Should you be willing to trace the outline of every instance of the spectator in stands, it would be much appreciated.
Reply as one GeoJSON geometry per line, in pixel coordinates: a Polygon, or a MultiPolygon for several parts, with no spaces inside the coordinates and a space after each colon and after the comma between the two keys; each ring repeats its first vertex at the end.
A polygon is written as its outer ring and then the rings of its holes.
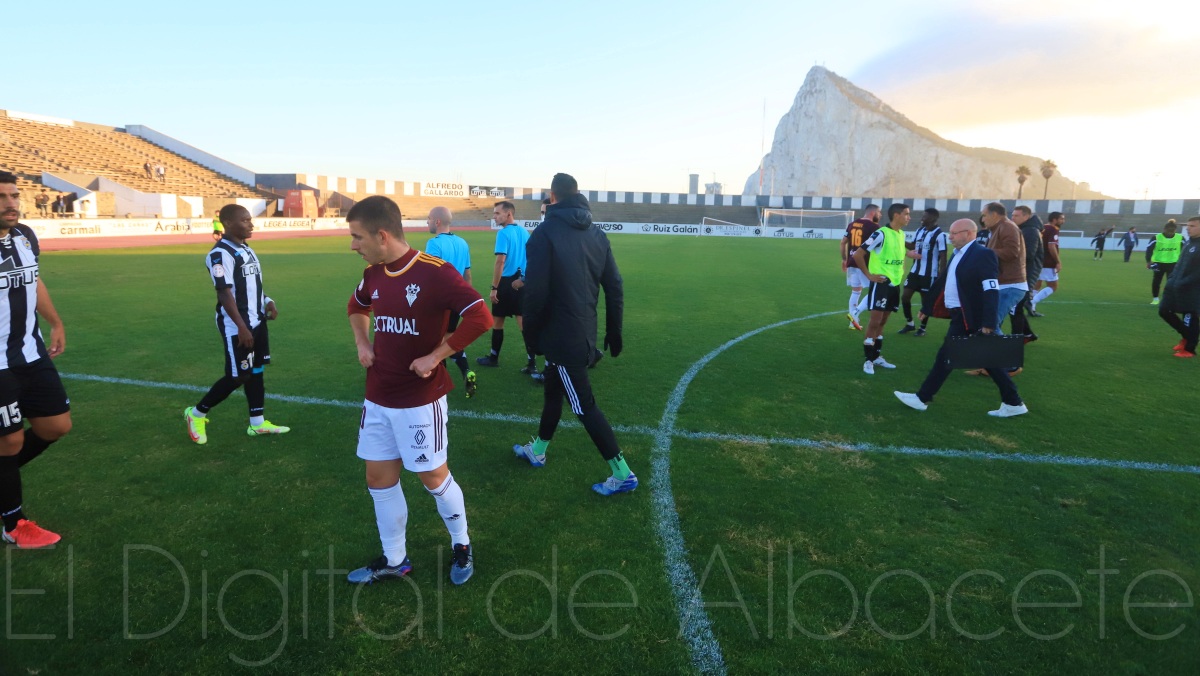
{"type": "Polygon", "coordinates": [[[158,164],[156,168],[157,175],[159,181],[165,184],[166,180],[166,169],[164,165],[158,164]]]}
{"type": "Polygon", "coordinates": [[[55,214],[55,217],[64,217],[66,210],[66,201],[64,196],[61,193],[54,202],[53,205],[53,210],[55,214]]]}
{"type": "Polygon", "coordinates": [[[148,161],[144,163],[143,168],[147,178],[153,181],[154,177],[154,174],[150,163],[148,161]]]}
{"type": "Polygon", "coordinates": [[[39,194],[35,197],[35,201],[40,217],[45,218],[49,216],[49,212],[50,198],[44,187],[39,194]]]}

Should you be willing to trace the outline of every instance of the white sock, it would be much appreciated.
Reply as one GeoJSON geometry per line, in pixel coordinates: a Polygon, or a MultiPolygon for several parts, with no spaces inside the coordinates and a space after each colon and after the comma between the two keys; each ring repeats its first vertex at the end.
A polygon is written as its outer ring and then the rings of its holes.
{"type": "Polygon", "coordinates": [[[378,489],[368,488],[374,503],[381,544],[389,566],[399,565],[406,558],[406,541],[407,505],[400,485],[398,483],[390,488],[378,489]]]}
{"type": "Polygon", "coordinates": [[[426,489],[434,498],[439,512],[451,537],[452,544],[470,544],[464,497],[463,492],[459,484],[455,482],[452,475],[448,475],[444,482],[436,489],[426,489]]]}
{"type": "Polygon", "coordinates": [[[194,419],[201,419],[206,418],[206,413],[200,412],[193,407],[191,411],[190,416],[194,419]]]}
{"type": "Polygon", "coordinates": [[[248,419],[251,426],[257,426],[262,425],[265,421],[265,417],[260,415],[261,416],[252,416],[248,419]]]}
{"type": "Polygon", "coordinates": [[[856,316],[860,314],[868,309],[869,301],[869,295],[864,295],[859,302],[855,310],[856,316]]]}
{"type": "Polygon", "coordinates": [[[848,312],[853,315],[856,314],[856,308],[858,305],[861,294],[861,290],[859,291],[852,291],[849,301],[848,308],[848,312]]]}
{"type": "Polygon", "coordinates": [[[1039,291],[1035,295],[1032,300],[1031,304],[1036,307],[1036,305],[1049,296],[1054,293],[1054,289],[1047,287],[1039,291]]]}

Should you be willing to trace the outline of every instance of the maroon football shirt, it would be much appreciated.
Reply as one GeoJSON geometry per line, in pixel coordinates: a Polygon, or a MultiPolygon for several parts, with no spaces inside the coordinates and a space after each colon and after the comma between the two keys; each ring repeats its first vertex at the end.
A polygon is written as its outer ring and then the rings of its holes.
{"type": "Polygon", "coordinates": [[[449,313],[461,314],[463,318],[448,343],[457,351],[466,347],[490,327],[491,319],[480,296],[450,264],[412,248],[399,259],[387,265],[379,264],[368,267],[348,303],[348,313],[372,315],[374,363],[367,371],[366,399],[381,406],[392,408],[410,408],[430,404],[454,388],[443,364],[439,364],[428,378],[421,378],[409,369],[413,361],[430,353],[439,345],[446,331],[449,313]]]}

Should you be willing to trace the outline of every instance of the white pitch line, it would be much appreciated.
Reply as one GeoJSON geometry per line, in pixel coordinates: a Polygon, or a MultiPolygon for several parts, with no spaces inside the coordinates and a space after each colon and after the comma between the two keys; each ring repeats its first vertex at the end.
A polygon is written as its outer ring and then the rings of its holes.
{"type": "Polygon", "coordinates": [[[941,449],[901,446],[879,446],[866,443],[840,443],[800,438],[774,438],[749,435],[694,432],[680,430],[675,432],[675,436],[687,439],[707,441],[730,441],[744,443],[790,446],[817,450],[938,457],[942,458],[1003,461],[1021,463],[1101,468],[1200,475],[1200,466],[1125,460],[1119,460],[1053,454],[1005,453],[986,451],[941,449]]]}
{"type": "MultiPolygon", "coordinates": [[[[86,374],[60,373],[62,379],[107,383],[149,388],[206,393],[209,388],[192,385],[121,378],[86,374]]],[[[540,422],[538,418],[509,414],[482,412],[451,408],[448,417],[532,425],[536,426],[540,422]]],[[[301,404],[356,409],[363,407],[362,401],[349,401],[267,393],[266,400],[301,404]]],[[[655,429],[645,426],[613,425],[614,431],[630,434],[653,436],[655,429]]],[[[566,420],[559,424],[564,427],[577,428],[582,427],[578,421],[566,420]]]]}
{"type": "MultiPolygon", "coordinates": [[[[683,430],[675,429],[674,436],[693,440],[722,441],[789,446],[823,450],[939,457],[953,459],[990,460],[1066,466],[1080,466],[1173,473],[1200,474],[1200,466],[1125,460],[1114,460],[1081,456],[1032,454],[1026,453],[1000,453],[984,451],[910,447],[879,446],[867,443],[838,444],[826,441],[802,438],[783,438],[683,430]]],[[[191,385],[82,374],[60,373],[64,379],[193,392],[206,392],[207,388],[191,385]]],[[[450,408],[449,417],[532,425],[539,424],[538,418],[450,408]]],[[[267,399],[284,402],[356,409],[361,407],[362,402],[271,394],[266,394],[267,399]]],[[[642,425],[614,425],[613,429],[619,433],[654,437],[658,429],[642,425]]],[[[580,424],[573,420],[564,420],[559,424],[564,427],[581,428],[580,424]]]]}
{"type": "Polygon", "coordinates": [[[839,314],[839,312],[828,312],[783,321],[748,332],[721,345],[693,364],[680,379],[670,396],[655,435],[652,458],[651,492],[657,518],[656,524],[664,554],[667,575],[674,593],[682,634],[687,642],[694,666],[703,673],[726,674],[726,669],[721,648],[712,631],[695,573],[687,559],[686,549],[674,500],[670,476],[670,454],[677,416],[689,386],[699,372],[714,359],[729,348],[764,331],[805,320],[839,314]]]}

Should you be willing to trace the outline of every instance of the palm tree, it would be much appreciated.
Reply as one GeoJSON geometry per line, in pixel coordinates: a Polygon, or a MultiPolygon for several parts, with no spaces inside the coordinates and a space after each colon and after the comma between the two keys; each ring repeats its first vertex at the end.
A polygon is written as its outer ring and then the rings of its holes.
{"type": "Polygon", "coordinates": [[[1046,182],[1044,190],[1044,199],[1046,199],[1048,194],[1048,187],[1050,178],[1054,175],[1057,165],[1051,160],[1047,159],[1040,164],[1040,171],[1046,182]]]}
{"type": "Polygon", "coordinates": [[[1020,165],[1016,171],[1017,179],[1019,186],[1017,199],[1021,199],[1024,184],[1032,172],[1026,165],[1020,165]]]}

